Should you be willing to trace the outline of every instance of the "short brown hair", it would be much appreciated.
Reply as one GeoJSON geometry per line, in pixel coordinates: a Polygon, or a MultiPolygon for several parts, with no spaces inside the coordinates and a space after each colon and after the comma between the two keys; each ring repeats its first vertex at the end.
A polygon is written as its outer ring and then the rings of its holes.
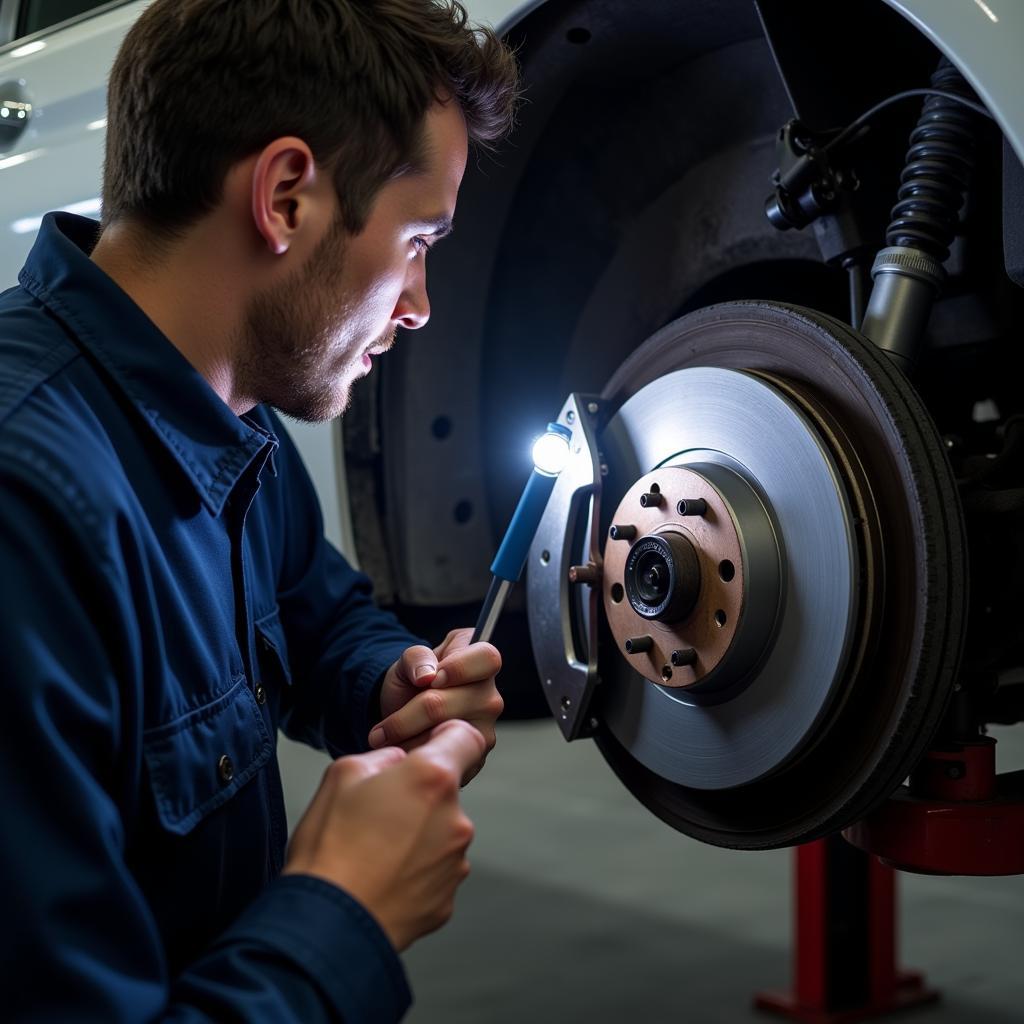
{"type": "Polygon", "coordinates": [[[319,165],[333,169],[344,227],[355,234],[362,229],[379,187],[416,161],[424,115],[433,102],[454,96],[466,118],[471,141],[487,146],[505,136],[513,124],[519,76],[514,55],[491,30],[470,26],[465,8],[455,0],[155,0],[129,31],[110,74],[103,196],[104,224],[123,218],[137,219],[159,234],[172,237],[218,204],[228,168],[281,136],[294,135],[308,143],[319,165]]]}

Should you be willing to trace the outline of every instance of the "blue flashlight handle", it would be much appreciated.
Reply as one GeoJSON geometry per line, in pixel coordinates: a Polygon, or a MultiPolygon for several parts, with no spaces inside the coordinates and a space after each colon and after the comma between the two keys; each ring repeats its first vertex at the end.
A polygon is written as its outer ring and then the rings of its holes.
{"type": "Polygon", "coordinates": [[[523,492],[500,547],[491,566],[492,574],[513,584],[520,578],[534,537],[557,479],[534,470],[523,492]]]}

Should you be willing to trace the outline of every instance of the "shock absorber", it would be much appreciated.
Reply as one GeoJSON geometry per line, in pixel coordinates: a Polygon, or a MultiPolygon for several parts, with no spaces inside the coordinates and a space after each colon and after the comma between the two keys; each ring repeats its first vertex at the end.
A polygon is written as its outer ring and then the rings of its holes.
{"type": "MultiPolygon", "coordinates": [[[[911,137],[900,187],[886,236],[886,247],[877,254],[872,270],[874,285],[860,330],[891,355],[904,370],[910,370],[935,299],[946,279],[944,265],[959,224],[959,215],[974,163],[975,115],[967,106],[945,96],[928,96],[911,137]]],[[[944,56],[931,78],[931,87],[973,99],[974,95],[958,70],[944,56]]]]}

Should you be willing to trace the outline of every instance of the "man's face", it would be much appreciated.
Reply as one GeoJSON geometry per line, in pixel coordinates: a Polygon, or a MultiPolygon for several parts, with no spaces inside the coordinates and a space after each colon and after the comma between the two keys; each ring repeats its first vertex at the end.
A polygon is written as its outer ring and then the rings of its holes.
{"type": "Polygon", "coordinates": [[[317,423],[337,416],[348,406],[352,384],[371,370],[372,359],[392,346],[398,326],[414,330],[426,324],[430,311],[426,288],[426,255],[432,245],[449,230],[467,158],[467,133],[463,115],[455,102],[432,107],[425,117],[423,169],[386,183],[375,198],[365,229],[354,237],[346,232],[338,218],[326,231],[306,265],[288,280],[257,295],[249,304],[243,325],[241,383],[245,393],[296,418],[317,423]]]}

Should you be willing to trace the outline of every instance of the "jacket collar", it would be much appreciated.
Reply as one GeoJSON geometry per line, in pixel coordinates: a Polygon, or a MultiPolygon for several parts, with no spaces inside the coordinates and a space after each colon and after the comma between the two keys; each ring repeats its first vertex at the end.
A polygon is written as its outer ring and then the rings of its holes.
{"type": "Polygon", "coordinates": [[[194,486],[202,501],[214,515],[219,515],[229,495],[252,462],[258,458],[261,466],[278,445],[275,436],[247,417],[237,417],[183,355],[119,286],[89,258],[100,229],[96,222],[68,214],[47,214],[19,279],[22,286],[62,321],[79,347],[99,364],[136,408],[194,486]]]}

